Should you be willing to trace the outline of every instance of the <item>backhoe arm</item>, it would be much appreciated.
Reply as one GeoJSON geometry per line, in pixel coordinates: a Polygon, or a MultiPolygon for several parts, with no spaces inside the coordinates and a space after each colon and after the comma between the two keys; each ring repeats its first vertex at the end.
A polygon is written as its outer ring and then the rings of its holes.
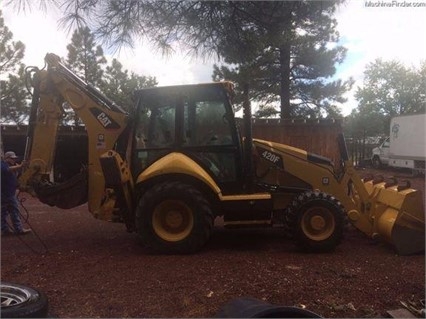
{"type": "Polygon", "coordinates": [[[128,114],[97,90],[85,82],[62,64],[60,58],[53,54],[47,54],[45,58],[47,69],[36,71],[33,82],[33,93],[25,159],[27,163],[27,167],[19,179],[20,189],[37,195],[41,201],[53,206],[64,208],[71,208],[81,204],[88,199],[89,211],[93,213],[95,217],[107,220],[110,219],[114,205],[107,200],[112,191],[105,188],[105,179],[100,160],[101,156],[108,152],[111,153],[120,135],[125,134],[128,121],[128,114]],[[64,113],[63,106],[66,103],[84,123],[88,136],[88,164],[86,170],[81,172],[80,176],[73,178],[64,185],[56,185],[52,184],[49,177],[51,173],[57,140],[58,127],[64,113]]]}

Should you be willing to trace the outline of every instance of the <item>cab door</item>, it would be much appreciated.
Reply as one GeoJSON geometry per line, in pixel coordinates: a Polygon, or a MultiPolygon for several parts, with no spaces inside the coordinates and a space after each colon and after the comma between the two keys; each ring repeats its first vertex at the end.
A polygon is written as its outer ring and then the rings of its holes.
{"type": "Polygon", "coordinates": [[[380,159],[383,164],[387,164],[389,163],[390,147],[390,138],[388,137],[382,144],[380,148],[380,159]]]}
{"type": "Polygon", "coordinates": [[[135,119],[132,173],[136,176],[154,162],[171,152],[180,152],[196,161],[216,182],[221,187],[223,194],[239,192],[242,187],[242,179],[243,173],[241,140],[238,134],[232,107],[225,89],[218,83],[213,84],[180,86],[146,89],[139,93],[140,100],[135,119]]]}
{"type": "Polygon", "coordinates": [[[182,145],[182,150],[189,156],[194,159],[204,167],[220,186],[224,193],[236,193],[241,186],[242,167],[241,162],[241,149],[239,137],[236,131],[235,119],[231,110],[224,100],[218,99],[203,99],[203,96],[197,96],[199,98],[185,101],[183,107],[184,112],[183,121],[183,129],[184,137],[182,145]]]}

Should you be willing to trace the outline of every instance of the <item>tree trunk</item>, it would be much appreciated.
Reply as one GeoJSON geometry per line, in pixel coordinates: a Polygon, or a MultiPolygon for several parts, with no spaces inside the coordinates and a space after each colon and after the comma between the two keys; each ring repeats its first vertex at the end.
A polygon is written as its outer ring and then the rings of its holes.
{"type": "Polygon", "coordinates": [[[280,97],[281,101],[280,110],[280,115],[281,119],[287,119],[291,117],[292,112],[290,102],[290,47],[290,43],[286,42],[280,49],[280,97]]]}

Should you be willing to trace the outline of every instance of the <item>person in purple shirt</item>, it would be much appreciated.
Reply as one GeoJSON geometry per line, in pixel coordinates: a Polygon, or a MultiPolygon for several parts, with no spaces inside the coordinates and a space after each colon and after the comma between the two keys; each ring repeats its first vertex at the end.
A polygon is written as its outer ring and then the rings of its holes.
{"type": "Polygon", "coordinates": [[[14,152],[10,151],[5,153],[1,160],[1,232],[2,236],[10,235],[14,233],[20,235],[29,233],[32,230],[23,228],[22,222],[20,217],[20,213],[16,196],[16,190],[18,185],[17,174],[23,165],[23,163],[17,164],[16,160],[18,158],[14,152]],[[13,226],[13,232],[6,219],[9,215],[13,226]]]}

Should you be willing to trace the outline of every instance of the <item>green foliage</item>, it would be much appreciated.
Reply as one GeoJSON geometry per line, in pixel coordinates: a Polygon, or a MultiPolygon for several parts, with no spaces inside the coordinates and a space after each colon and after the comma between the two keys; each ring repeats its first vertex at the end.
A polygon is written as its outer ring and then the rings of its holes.
{"type": "Polygon", "coordinates": [[[276,118],[279,113],[275,107],[271,106],[267,106],[265,107],[264,107],[255,112],[254,117],[257,118],[276,118]]]}
{"type": "Polygon", "coordinates": [[[13,34],[4,23],[4,20],[2,16],[2,12],[0,9],[0,53],[1,51],[0,60],[0,72],[3,74],[7,72],[12,72],[16,73],[20,66],[21,60],[23,59],[25,52],[25,45],[21,41],[13,42],[13,34]]]}
{"type": "MultiPolygon", "coordinates": [[[[67,45],[68,53],[66,62],[67,66],[83,80],[89,84],[99,88],[102,82],[103,71],[102,66],[107,63],[107,61],[103,54],[103,50],[101,46],[96,44],[95,39],[91,31],[88,27],[83,27],[74,31],[71,39],[71,43],[67,45]]],[[[81,121],[66,103],[64,103],[65,114],[63,120],[64,124],[73,121],[76,126],[82,124],[81,121]]]]}
{"type": "Polygon", "coordinates": [[[358,89],[355,96],[360,105],[360,110],[365,109],[380,113],[386,116],[392,116],[410,113],[420,112],[424,112],[426,103],[424,87],[421,86],[422,82],[422,71],[424,78],[425,68],[425,63],[423,63],[422,68],[418,70],[406,67],[398,61],[385,61],[378,59],[367,65],[364,75],[363,87],[358,89]]]}
{"type": "Polygon", "coordinates": [[[25,79],[24,64],[21,62],[25,53],[25,46],[21,41],[13,42],[13,33],[5,25],[1,9],[0,11],[0,90],[1,120],[3,122],[22,123],[26,118],[26,114],[28,110],[27,105],[27,100],[29,96],[25,86],[25,79]]]}
{"type": "MultiPolygon", "coordinates": [[[[130,110],[135,103],[133,97],[135,90],[158,85],[157,80],[153,77],[140,75],[123,69],[122,65],[117,59],[113,59],[111,65],[105,67],[107,61],[103,54],[102,46],[96,44],[95,38],[88,27],[84,27],[75,31],[72,37],[71,42],[67,47],[68,53],[66,65],[86,82],[102,90],[105,95],[126,110],[130,110]]],[[[21,41],[13,42],[13,35],[5,25],[0,10],[0,71],[1,79],[0,83],[1,101],[1,122],[24,123],[28,119],[29,107],[29,95],[26,85],[25,65],[20,61],[24,58],[25,46],[21,41]]],[[[76,118],[68,105],[64,103],[66,113],[62,122],[67,124],[74,120],[75,125],[81,124],[80,120],[76,118]]],[[[30,6],[30,2],[24,4],[30,6]]]]}
{"type": "Polygon", "coordinates": [[[238,82],[237,90],[243,82],[250,82],[252,97],[262,107],[269,107],[279,105],[281,117],[308,116],[313,117],[334,116],[339,115],[338,104],[344,102],[343,95],[352,85],[351,80],[345,82],[332,80],[336,64],[341,63],[345,56],[346,50],[337,44],[339,36],[336,30],[336,21],[333,17],[336,7],[343,1],[183,1],[179,0],[159,1],[154,0],[136,1],[96,0],[84,1],[64,0],[62,24],[67,25],[96,25],[95,33],[107,44],[116,48],[123,45],[132,46],[135,39],[146,39],[164,53],[170,53],[179,46],[188,52],[203,56],[215,55],[223,60],[225,65],[215,70],[214,79],[224,78],[238,82]]]}
{"type": "Polygon", "coordinates": [[[391,118],[395,116],[405,114],[424,113],[426,108],[426,62],[423,62],[418,69],[411,67],[407,67],[397,61],[384,61],[381,59],[376,59],[375,61],[367,65],[364,74],[364,79],[363,86],[358,88],[355,96],[359,104],[358,108],[354,110],[347,120],[347,130],[350,134],[354,134],[365,131],[368,136],[377,135],[388,134],[391,118]]]}
{"type": "Polygon", "coordinates": [[[228,79],[237,83],[237,103],[242,103],[241,89],[244,83],[250,83],[251,93],[251,99],[258,102],[261,109],[259,114],[263,115],[274,114],[273,109],[278,108],[282,118],[302,116],[307,117],[340,116],[337,104],[345,102],[343,94],[351,88],[353,81],[330,81],[335,72],[335,65],[343,61],[346,51],[343,47],[336,45],[338,35],[335,29],[336,22],[332,17],[336,4],[331,2],[299,1],[287,1],[285,2],[244,2],[238,4],[245,13],[243,17],[246,21],[238,33],[239,38],[252,39],[245,51],[238,47],[237,36],[222,40],[220,49],[228,65],[215,66],[213,76],[215,80],[228,79]]]}
{"type": "Polygon", "coordinates": [[[27,120],[28,116],[29,109],[28,104],[29,94],[26,88],[25,83],[25,74],[24,67],[22,64],[20,68],[17,72],[17,74],[8,73],[7,81],[5,80],[0,81],[1,102],[1,122],[7,122],[21,124],[27,120]]]}
{"type": "MultiPolygon", "coordinates": [[[[133,99],[134,92],[139,89],[154,86],[158,84],[155,78],[151,77],[141,76],[127,70],[123,70],[123,66],[117,59],[113,59],[110,65],[106,65],[107,61],[103,54],[103,50],[101,46],[97,45],[92,32],[88,27],[83,27],[75,31],[72,37],[71,42],[67,47],[68,51],[68,56],[67,63],[70,69],[87,82],[93,85],[99,89],[110,99],[125,110],[131,110],[135,102],[133,99]]],[[[63,120],[68,123],[75,115],[65,106],[68,113],[63,120]]],[[[75,119],[76,126],[82,121],[75,119]]]]}
{"type": "Polygon", "coordinates": [[[67,64],[75,73],[85,81],[95,86],[99,86],[103,73],[102,65],[108,63],[103,54],[103,50],[101,46],[96,44],[93,34],[87,26],[76,30],[72,36],[71,42],[67,47],[68,51],[67,64]]]}
{"type": "Polygon", "coordinates": [[[354,109],[350,115],[345,118],[344,130],[344,134],[349,137],[354,136],[360,137],[361,136],[379,136],[388,134],[389,130],[388,129],[389,124],[384,120],[383,116],[377,113],[361,112],[357,109],[354,109]]]}
{"type": "Polygon", "coordinates": [[[156,86],[158,83],[154,77],[140,76],[131,71],[130,75],[128,70],[123,70],[123,66],[117,59],[113,59],[111,65],[106,67],[101,85],[101,89],[103,93],[124,109],[130,111],[136,102],[133,97],[135,91],[144,88],[156,86]]]}

